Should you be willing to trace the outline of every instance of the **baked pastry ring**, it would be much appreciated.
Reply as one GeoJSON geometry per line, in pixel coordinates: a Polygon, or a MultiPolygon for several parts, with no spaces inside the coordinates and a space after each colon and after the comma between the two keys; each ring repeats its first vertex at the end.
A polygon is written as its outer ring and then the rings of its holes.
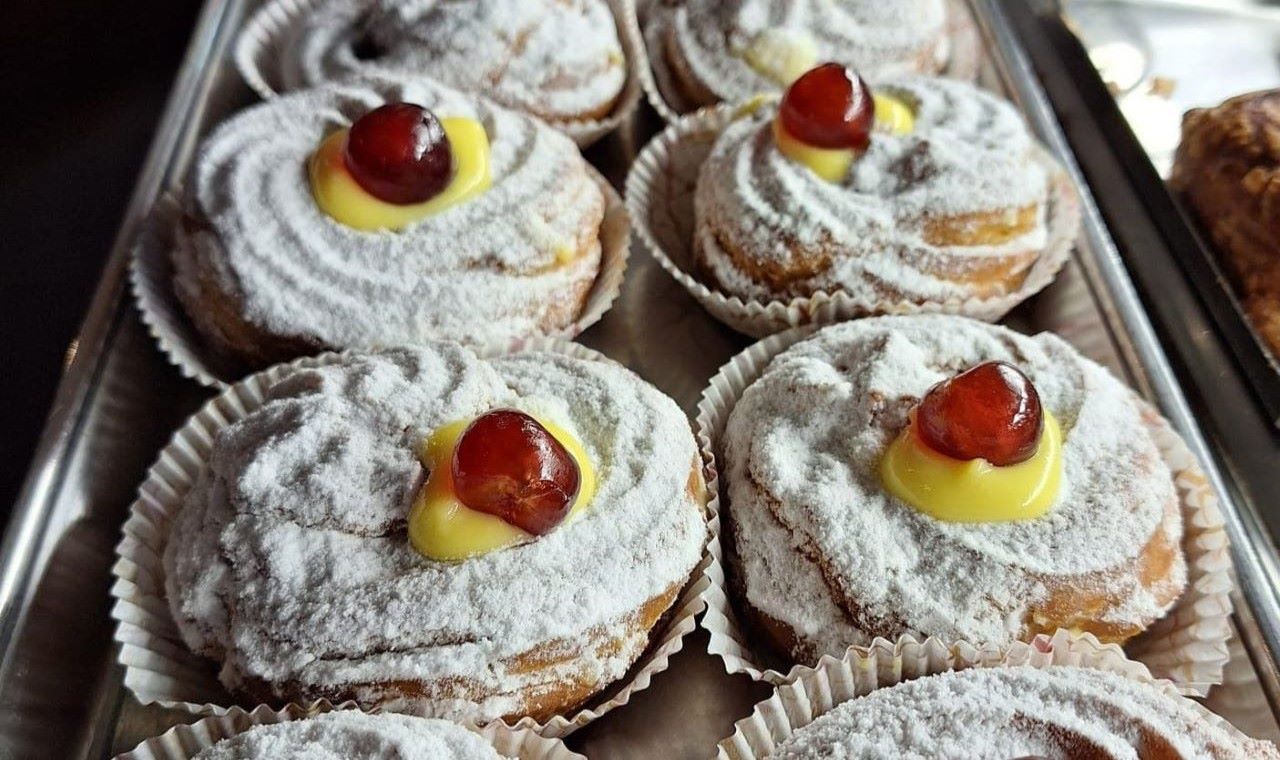
{"type": "Polygon", "coordinates": [[[1170,181],[1186,198],[1235,278],[1246,313],[1272,354],[1280,360],[1280,253],[1280,90],[1267,90],[1234,97],[1213,108],[1191,110],[1183,117],[1182,138],[1176,154],[1170,181]]]}
{"type": "Polygon", "coordinates": [[[261,408],[219,431],[206,464],[174,520],[164,557],[166,595],[181,637],[193,651],[222,663],[219,678],[232,693],[255,703],[356,700],[363,706],[452,718],[548,717],[577,707],[628,671],[699,560],[706,537],[703,488],[694,440],[685,416],[672,401],[617,364],[533,352],[486,360],[455,344],[433,344],[421,349],[345,355],[335,363],[293,372],[271,389],[261,408]],[[426,474],[418,456],[422,441],[444,425],[498,408],[517,408],[553,421],[578,439],[595,469],[595,495],[580,516],[536,540],[456,562],[432,562],[416,552],[406,537],[406,516],[426,474]]]}
{"type": "Polygon", "coordinates": [[[281,760],[285,758],[343,758],[347,760],[394,758],[401,760],[501,760],[502,756],[480,735],[459,725],[442,720],[390,714],[370,715],[354,710],[327,713],[304,719],[264,725],[255,725],[243,732],[222,740],[195,755],[191,760],[281,760]]]}
{"type": "Polygon", "coordinates": [[[1092,633],[1105,642],[1122,642],[1144,630],[1173,606],[1186,585],[1181,515],[1173,479],[1148,429],[1147,411],[1128,388],[1052,334],[1028,336],[960,317],[933,316],[869,318],[826,328],[779,354],[742,394],[728,417],[722,445],[728,501],[730,582],[748,621],[769,644],[792,660],[807,663],[881,636],[892,641],[903,634],[998,647],[1062,629],[1092,633]],[[935,383],[985,361],[1009,361],[1035,383],[1042,405],[1062,426],[1061,480],[1056,497],[1042,517],[1004,522],[952,522],[935,519],[886,492],[879,467],[889,444],[907,424],[908,414],[935,383]]]}
{"type": "Polygon", "coordinates": [[[721,101],[741,101],[760,93],[775,91],[790,83],[769,74],[769,58],[802,54],[810,66],[822,61],[835,61],[871,76],[938,73],[948,58],[947,10],[944,0],[910,0],[885,3],[874,0],[727,0],[684,0],[669,12],[652,14],[648,23],[661,26],[647,35],[654,46],[650,55],[663,56],[681,96],[691,104],[706,105],[721,101]]]}
{"type": "Polygon", "coordinates": [[[1280,758],[1274,745],[1248,738],[1194,702],[1164,692],[1150,684],[1105,671],[1063,666],[1041,668],[1014,666],[947,672],[897,684],[845,702],[785,738],[770,756],[776,760],[889,757],[911,760],[945,757],[1020,758],[1024,757],[1173,760],[1177,758],[1280,758]]]}
{"type": "Polygon", "coordinates": [[[829,182],[780,152],[771,127],[778,108],[771,104],[726,126],[700,172],[696,187],[694,257],[706,281],[723,292],[746,300],[775,301],[841,290],[870,305],[909,302],[923,304],[995,297],[1016,292],[1048,244],[1046,213],[1052,175],[1014,106],[965,82],[938,78],[913,77],[885,79],[874,88],[903,102],[914,114],[914,129],[906,134],[875,131],[867,151],[854,161],[843,181],[829,182]]]}
{"type": "Polygon", "coordinates": [[[627,64],[614,16],[607,0],[312,0],[299,6],[294,0],[277,0],[259,11],[259,18],[287,13],[291,21],[279,30],[275,59],[264,62],[287,90],[309,87],[359,74],[385,72],[428,76],[463,91],[484,95],[505,106],[559,125],[603,118],[621,97],[627,74],[627,64]]]}
{"type": "Polygon", "coordinates": [[[323,350],[422,344],[427,340],[500,341],[563,330],[578,318],[600,270],[605,195],[572,141],[542,123],[426,80],[389,75],[309,89],[251,107],[223,123],[203,142],[188,186],[173,252],[176,292],[198,331],[215,351],[258,367],[323,350]],[[443,115],[478,119],[489,138],[492,185],[479,195],[399,231],[360,231],[332,219],[316,203],[307,176],[308,160],[326,136],[383,103],[408,100],[443,115]]]}

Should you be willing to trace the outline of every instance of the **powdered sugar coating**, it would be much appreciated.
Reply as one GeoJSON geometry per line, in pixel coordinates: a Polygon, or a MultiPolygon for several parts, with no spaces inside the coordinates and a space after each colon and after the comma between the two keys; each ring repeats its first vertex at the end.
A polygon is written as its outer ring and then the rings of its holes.
{"type": "Polygon", "coordinates": [[[1020,666],[953,671],[898,684],[840,704],[784,740],[772,757],[782,760],[873,758],[920,760],[936,758],[1016,758],[1034,756],[1057,760],[1085,756],[1136,759],[1140,757],[1231,758],[1280,758],[1273,744],[1248,739],[1189,700],[1166,693],[1150,685],[1109,672],[1061,666],[1042,669],[1020,666]]]}
{"type": "Polygon", "coordinates": [[[380,760],[391,758],[398,760],[498,760],[503,757],[479,735],[458,725],[441,720],[388,714],[370,715],[353,710],[325,714],[302,720],[255,726],[233,737],[223,740],[195,755],[193,760],[380,760]]]}
{"type": "Polygon", "coordinates": [[[647,631],[624,639],[619,650],[597,658],[591,651],[546,671],[520,672],[508,660],[559,639],[574,646],[594,627],[611,631],[648,600],[682,584],[701,554],[706,527],[688,484],[696,449],[687,421],[673,402],[618,365],[547,354],[525,354],[485,361],[457,345],[439,344],[422,349],[350,356],[337,364],[297,371],[276,385],[261,408],[219,432],[206,467],[184,502],[165,551],[166,592],[183,638],[194,651],[223,661],[220,679],[234,691],[249,683],[296,684],[314,695],[354,689],[362,703],[443,716],[473,715],[486,721],[521,709],[512,692],[547,678],[581,679],[601,687],[621,677],[647,644],[647,631]],[[430,562],[412,549],[404,532],[406,516],[424,472],[416,453],[424,439],[441,425],[499,407],[514,407],[555,421],[578,436],[597,471],[597,494],[583,516],[532,543],[455,563],[430,562]],[[435,682],[462,678],[488,696],[477,705],[448,698],[389,703],[383,685],[396,680],[435,682]]]}
{"type": "Polygon", "coordinates": [[[290,24],[277,62],[279,78],[288,89],[313,86],[361,72],[388,71],[423,74],[465,91],[483,94],[506,106],[555,121],[575,121],[607,111],[620,94],[626,80],[626,64],[615,21],[606,0],[316,0],[290,24]]]}
{"type": "Polygon", "coordinates": [[[1160,532],[1176,547],[1182,531],[1172,478],[1144,424],[1132,391],[1052,334],[1025,337],[1004,328],[955,317],[921,316],[868,319],[826,328],[779,355],[740,397],[726,425],[724,448],[731,520],[743,589],[751,606],[795,629],[809,655],[838,654],[849,644],[865,643],[865,628],[1001,645],[1022,636],[1028,609],[1050,595],[1049,583],[1073,583],[1097,573],[1114,605],[1101,615],[1106,621],[1148,624],[1168,610],[1154,597],[1174,595],[1185,584],[1186,568],[1180,554],[1164,583],[1146,590],[1130,574],[1112,570],[1130,566],[1153,534],[1160,532]],[[1033,520],[997,523],[950,523],[932,519],[887,494],[877,471],[885,448],[906,424],[908,412],[934,383],[988,359],[1012,362],[1036,384],[1043,406],[1059,420],[1064,434],[1062,484],[1049,514],[1033,520]]]}
{"type": "Polygon", "coordinates": [[[201,277],[214,277],[220,290],[233,295],[245,320],[269,333],[336,348],[414,345],[430,339],[501,340],[545,332],[548,315],[572,310],[573,284],[594,276],[601,263],[599,232],[605,200],[572,141],[538,122],[418,77],[387,76],[319,87],[259,104],[227,120],[203,143],[188,190],[187,215],[175,254],[176,286],[198,327],[207,335],[219,335],[200,306],[201,277]],[[441,116],[467,116],[483,122],[491,144],[492,187],[478,196],[398,232],[361,232],[333,220],[315,204],[307,177],[307,161],[325,136],[379,105],[398,100],[419,103],[441,116]],[[557,250],[582,251],[576,260],[557,267],[557,250]]]}
{"type": "Polygon", "coordinates": [[[856,161],[842,182],[828,182],[777,150],[771,127],[777,106],[762,107],[753,116],[731,123],[721,134],[699,174],[695,200],[697,248],[720,285],[736,296],[768,300],[779,296],[738,268],[716,239],[717,232],[730,245],[764,264],[790,264],[798,251],[812,257],[817,249],[832,249],[830,266],[797,284],[805,292],[842,290],[877,301],[887,293],[923,302],[975,296],[974,285],[932,274],[942,269],[962,271],[998,256],[1043,249],[1047,241],[1045,214],[1050,181],[1023,120],[1012,105],[967,83],[940,78],[907,77],[882,80],[874,88],[904,100],[915,113],[915,127],[909,134],[873,133],[869,150],[856,161]],[[997,245],[936,246],[924,237],[929,221],[973,213],[999,213],[1037,206],[1037,219],[1031,231],[997,245]]]}
{"type": "Polygon", "coordinates": [[[780,84],[768,78],[749,65],[742,53],[762,31],[782,30],[808,38],[815,48],[817,61],[834,61],[848,65],[868,76],[935,72],[942,67],[947,49],[945,33],[946,11],[944,0],[840,0],[685,0],[668,18],[656,13],[653,22],[670,24],[668,43],[700,84],[722,100],[733,101],[780,89],[780,84]]]}

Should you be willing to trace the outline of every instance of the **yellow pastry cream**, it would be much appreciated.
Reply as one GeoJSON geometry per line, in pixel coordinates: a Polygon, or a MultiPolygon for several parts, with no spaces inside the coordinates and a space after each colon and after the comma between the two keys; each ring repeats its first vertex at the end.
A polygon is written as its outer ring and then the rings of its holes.
{"type": "Polygon", "coordinates": [[[455,172],[452,178],[440,193],[423,202],[403,205],[386,202],[374,196],[360,186],[347,168],[344,154],[348,130],[339,130],[324,140],[309,162],[309,172],[312,194],[320,208],[333,219],[347,226],[364,231],[403,229],[409,225],[477,196],[491,186],[490,149],[487,133],[480,122],[469,118],[454,117],[439,119],[453,151],[455,172]]]}
{"type": "Polygon", "coordinates": [[[1036,453],[1024,462],[1005,466],[995,466],[983,459],[959,460],[936,451],[917,435],[914,410],[907,426],[890,445],[881,463],[880,474],[886,489],[898,499],[939,520],[954,522],[995,522],[1028,519],[1043,515],[1053,503],[1059,490],[1062,466],[1062,435],[1059,423],[1047,409],[1043,412],[1044,424],[1036,453]]]}
{"type": "Polygon", "coordinates": [[[741,51],[741,56],[757,73],[780,85],[789,85],[817,63],[817,48],[812,38],[803,32],[781,28],[767,28],[756,34],[741,51]]]}
{"type": "MultiPolygon", "coordinates": [[[[421,453],[422,460],[430,475],[418,495],[409,515],[408,532],[411,544],[420,553],[433,560],[458,561],[531,541],[536,537],[490,513],[470,509],[455,496],[452,481],[452,459],[457,442],[473,420],[465,419],[443,425],[428,438],[421,453]]],[[[562,526],[576,519],[591,501],[596,489],[596,474],[584,448],[577,438],[562,427],[537,416],[537,421],[570,453],[579,468],[579,489],[562,526]]]]}
{"type": "MultiPolygon", "coordinates": [[[[852,164],[861,154],[857,151],[845,148],[822,148],[807,144],[788,133],[779,119],[775,118],[773,124],[773,133],[776,145],[781,153],[791,159],[806,166],[817,175],[828,182],[839,182],[843,180],[852,164]]],[[[914,116],[909,106],[901,100],[887,94],[875,93],[873,97],[875,105],[875,129],[893,134],[908,134],[914,130],[914,116]]]]}

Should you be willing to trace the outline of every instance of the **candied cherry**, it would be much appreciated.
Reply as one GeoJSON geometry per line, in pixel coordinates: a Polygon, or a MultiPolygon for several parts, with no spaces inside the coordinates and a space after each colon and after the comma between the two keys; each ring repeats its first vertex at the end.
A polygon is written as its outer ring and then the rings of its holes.
{"type": "Polygon", "coordinates": [[[931,387],[917,408],[916,423],[920,437],[931,448],[953,458],[966,460],[982,458],[999,467],[1025,462],[1036,453],[1043,428],[1043,413],[1038,393],[1030,379],[1014,366],[1004,362],[990,360],[931,387]]]}
{"type": "Polygon", "coordinates": [[[420,106],[408,103],[390,103],[368,112],[354,123],[348,133],[345,152],[345,163],[352,176],[361,187],[375,197],[393,204],[413,204],[428,200],[441,192],[452,178],[454,161],[449,140],[440,122],[432,112],[420,106]]]}
{"type": "Polygon", "coordinates": [[[561,523],[568,514],[579,490],[581,475],[578,463],[560,442],[534,418],[516,410],[495,410],[480,416],[467,427],[456,444],[451,465],[455,496],[467,507],[493,515],[533,535],[544,535],[561,523]]]}
{"type": "Polygon", "coordinates": [[[853,71],[838,63],[824,63],[808,71],[791,84],[782,98],[779,115],[783,128],[799,141],[818,148],[865,150],[869,143],[875,108],[873,96],[865,81],[853,71]]]}

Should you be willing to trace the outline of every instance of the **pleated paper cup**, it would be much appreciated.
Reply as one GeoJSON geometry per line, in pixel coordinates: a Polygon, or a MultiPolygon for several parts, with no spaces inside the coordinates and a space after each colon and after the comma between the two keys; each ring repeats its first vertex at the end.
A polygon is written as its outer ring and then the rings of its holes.
{"type": "MultiPolygon", "coordinates": [[[[184,245],[184,237],[175,233],[182,216],[181,204],[175,195],[166,195],[153,209],[135,245],[129,273],[131,287],[144,324],[166,358],[183,376],[215,389],[224,389],[247,375],[251,370],[233,358],[225,356],[211,346],[193,324],[174,290],[174,270],[172,258],[177,247],[184,245]]],[[[621,291],[630,255],[631,223],[618,192],[592,167],[587,167],[605,196],[606,205],[599,235],[602,249],[600,270],[588,293],[582,313],[572,324],[545,337],[572,339],[599,321],[612,306],[621,291]]],[[[519,348],[545,336],[530,336],[511,340],[511,348],[519,348]]],[[[193,255],[184,250],[177,255],[193,255]]]]}
{"type": "MultiPolygon", "coordinates": [[[[280,63],[286,59],[285,48],[298,20],[329,0],[271,0],[249,18],[236,43],[234,54],[235,64],[245,82],[263,99],[270,99],[289,90],[283,78],[280,63]]],[[[643,41],[640,34],[631,0],[607,0],[616,24],[618,37],[626,60],[626,79],[618,98],[610,112],[602,118],[551,123],[553,127],[566,134],[580,147],[585,148],[624,124],[633,116],[642,96],[641,74],[646,68],[643,41]]],[[[573,44],[573,40],[565,40],[565,44],[573,44]]]]}
{"type": "MultiPolygon", "coordinates": [[[[204,715],[224,717],[244,709],[217,679],[215,662],[189,651],[171,615],[165,592],[165,571],[162,559],[172,525],[188,492],[205,466],[218,431],[257,410],[275,383],[301,369],[341,362],[343,355],[331,353],[274,366],[243,379],[212,399],[179,429],[151,467],[125,522],[113,569],[112,610],[125,686],[139,702],[204,715]]],[[[668,668],[670,658],[683,647],[683,637],[693,629],[702,604],[701,564],[663,619],[650,633],[650,644],[628,673],[583,707],[541,723],[525,716],[512,726],[553,738],[565,736],[628,702],[632,694],[648,687],[653,676],[668,668]]],[[[603,355],[578,344],[550,338],[529,339],[517,352],[500,345],[477,350],[486,359],[523,351],[551,352],[593,361],[612,361],[603,355]]],[[[284,709],[312,713],[334,708],[324,700],[308,705],[288,704],[284,709]]],[[[355,702],[346,702],[337,708],[355,707],[355,702]]]]}
{"type": "MultiPolygon", "coordinates": [[[[161,735],[146,740],[130,751],[117,756],[115,760],[188,760],[222,740],[236,736],[255,726],[270,725],[307,719],[317,714],[292,707],[281,710],[273,710],[265,706],[259,706],[251,711],[235,708],[220,716],[208,717],[190,724],[179,725],[161,735]]],[[[521,760],[586,760],[582,755],[569,751],[559,739],[546,738],[529,729],[513,729],[501,723],[494,723],[482,728],[474,728],[501,756],[521,760]]]]}
{"type": "Polygon", "coordinates": [[[823,325],[865,316],[940,313],[963,315],[990,322],[1000,319],[1012,309],[1051,283],[1070,257],[1080,224],[1080,200],[1066,171],[1042,149],[1038,152],[1052,179],[1047,211],[1048,242],[1019,288],[1008,294],[987,298],[953,299],[933,302],[897,301],[843,291],[819,292],[811,296],[772,301],[746,300],[723,292],[701,281],[696,271],[693,242],[696,228],[694,198],[699,172],[722,130],[735,119],[749,117],[758,104],[722,105],[697,111],[666,128],[641,151],[626,180],[626,203],[638,236],[665,270],[681,284],[712,316],[738,331],[757,338],[805,325],[823,325]]]}
{"type": "MultiPolygon", "coordinates": [[[[1233,582],[1228,542],[1216,495],[1188,447],[1156,410],[1142,401],[1144,420],[1173,475],[1184,521],[1182,546],[1189,571],[1186,590],[1167,616],[1124,646],[1103,643],[1091,634],[1036,635],[1031,647],[1057,647],[1067,636],[1081,665],[1100,666],[1125,657],[1152,677],[1171,680],[1184,695],[1205,696],[1213,685],[1221,684],[1229,655],[1233,582]]],[[[728,673],[741,673],[776,685],[793,682],[804,669],[798,665],[785,672],[768,666],[776,657],[765,642],[753,641],[736,612],[727,581],[722,525],[728,490],[719,471],[722,454],[721,440],[731,411],[745,388],[756,380],[775,356],[815,332],[814,328],[800,328],[763,339],[734,357],[712,378],[699,403],[696,429],[711,497],[709,504],[711,538],[705,570],[704,598],[707,608],[701,624],[710,636],[708,651],[721,658],[728,673]]],[[[850,651],[864,654],[887,647],[897,652],[907,652],[920,663],[921,674],[965,667],[1006,657],[1009,647],[904,635],[893,641],[877,638],[868,646],[850,647],[850,651]]]]}
{"type": "MultiPolygon", "coordinates": [[[[630,22],[637,30],[637,35],[642,39],[645,59],[638,75],[647,100],[667,123],[674,123],[684,116],[698,110],[698,104],[691,102],[678,85],[665,52],[667,32],[671,17],[680,5],[666,0],[634,0],[630,3],[633,16],[630,22]]],[[[977,79],[983,55],[982,41],[971,11],[965,0],[948,0],[949,14],[947,26],[949,41],[948,63],[940,75],[970,81],[977,79]]]]}
{"type": "MultiPolygon", "coordinates": [[[[850,650],[843,658],[823,657],[814,668],[798,668],[792,681],[779,687],[769,698],[757,704],[750,716],[736,722],[734,733],[720,742],[715,756],[720,760],[762,760],[773,755],[777,747],[796,732],[843,703],[902,682],[939,672],[925,656],[909,647],[895,647],[884,641],[864,650],[850,650]]],[[[1022,666],[1043,669],[1059,666],[1084,666],[1105,670],[1150,684],[1154,688],[1171,695],[1177,695],[1177,689],[1167,681],[1153,680],[1143,667],[1121,657],[1100,659],[1088,650],[1089,643],[1059,633],[1049,645],[1021,644],[995,658],[943,670],[971,667],[1003,667],[1022,666]]],[[[1225,728],[1243,741],[1248,738],[1223,719],[1196,703],[1192,703],[1206,720],[1225,728]]]]}

